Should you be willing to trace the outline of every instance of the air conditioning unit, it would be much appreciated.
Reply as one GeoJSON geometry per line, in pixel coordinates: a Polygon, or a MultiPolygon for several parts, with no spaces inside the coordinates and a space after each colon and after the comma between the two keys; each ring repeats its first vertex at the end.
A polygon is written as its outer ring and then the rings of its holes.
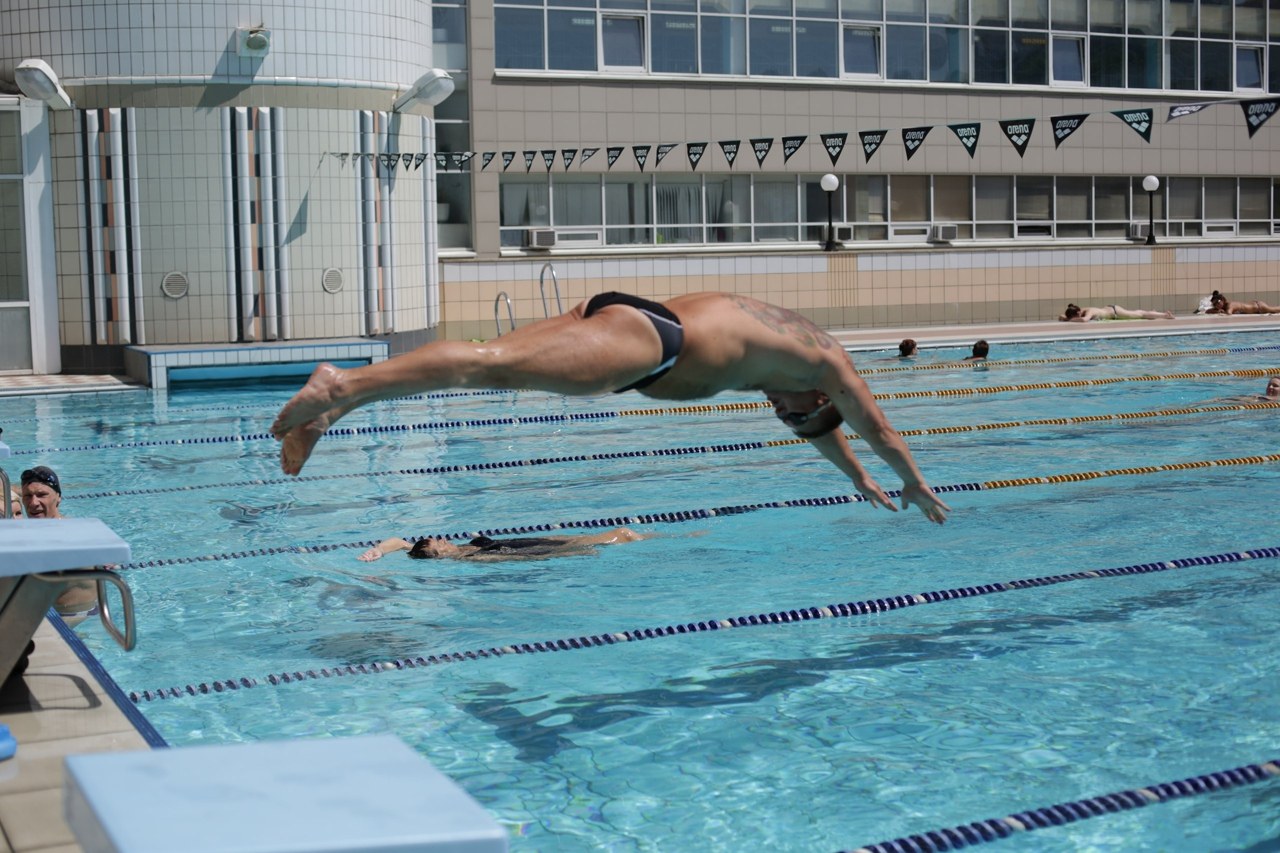
{"type": "Polygon", "coordinates": [[[526,247],[534,249],[550,249],[555,247],[557,242],[557,232],[553,229],[528,229],[526,232],[526,247]]]}
{"type": "Polygon", "coordinates": [[[929,242],[952,242],[958,238],[958,226],[954,224],[934,224],[929,231],[929,242]]]}
{"type": "Polygon", "coordinates": [[[853,225],[834,225],[834,239],[838,242],[850,242],[854,239],[853,234],[853,225]]]}
{"type": "Polygon", "coordinates": [[[1128,235],[1129,239],[1138,240],[1145,240],[1148,236],[1150,232],[1150,227],[1148,223],[1130,222],[1128,228],[1128,235]]]}

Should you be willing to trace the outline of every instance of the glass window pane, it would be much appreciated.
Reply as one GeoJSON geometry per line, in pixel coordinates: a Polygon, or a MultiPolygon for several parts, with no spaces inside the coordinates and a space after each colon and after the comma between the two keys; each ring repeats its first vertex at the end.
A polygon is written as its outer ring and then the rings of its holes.
{"type": "Polygon", "coordinates": [[[1013,178],[1009,176],[976,176],[975,181],[975,219],[979,221],[994,221],[1011,220],[1013,216],[1013,178]]]}
{"type": "Polygon", "coordinates": [[[1129,180],[1125,178],[1097,177],[1094,181],[1094,219],[1099,220],[1128,221],[1129,217],[1129,180]]]}
{"type": "Polygon", "coordinates": [[[1147,35],[1158,36],[1163,33],[1162,14],[1162,6],[1163,0],[1128,0],[1128,33],[1136,35],[1147,35]]]}
{"type": "Polygon", "coordinates": [[[900,26],[886,26],[886,77],[890,79],[911,80],[926,80],[926,29],[922,27],[900,26]]]}
{"type": "Polygon", "coordinates": [[[1236,89],[1262,89],[1262,49],[1258,47],[1236,47],[1236,89]]]}
{"type": "Polygon", "coordinates": [[[1170,88],[1178,90],[1198,90],[1199,80],[1197,69],[1198,65],[1198,51],[1196,42],[1188,40],[1169,40],[1170,60],[1170,88]]]}
{"type": "Polygon", "coordinates": [[[1232,37],[1232,0],[1200,0],[1200,17],[1201,37],[1208,38],[1221,38],[1228,39],[1232,37]]]}
{"type": "Polygon", "coordinates": [[[696,0],[651,0],[650,5],[651,10],[657,12],[680,12],[695,13],[697,10],[697,4],[696,0]]]}
{"type": "Polygon", "coordinates": [[[1015,27],[1034,28],[1048,26],[1048,0],[1011,0],[1010,6],[1011,14],[1011,25],[1015,27]]]}
{"type": "Polygon", "coordinates": [[[1005,30],[986,30],[976,29],[974,33],[974,81],[982,83],[1009,83],[1009,32],[1005,30]]]}
{"type": "Polygon", "coordinates": [[[926,5],[925,0],[891,0],[886,5],[886,20],[896,22],[924,22],[926,5]]]}
{"type": "Polygon", "coordinates": [[[1009,22],[1008,0],[973,0],[973,24],[980,26],[1007,27],[1009,22]]]}
{"type": "MultiPolygon", "coordinates": [[[[803,201],[803,217],[801,221],[807,223],[821,223],[824,228],[827,221],[828,201],[828,193],[820,187],[820,176],[810,176],[801,180],[801,190],[803,201]]],[[[842,208],[841,197],[845,189],[843,180],[840,186],[831,194],[832,214],[833,221],[839,221],[839,212],[842,208]]]]}
{"type": "Polygon", "coordinates": [[[930,80],[936,82],[948,82],[965,83],[969,82],[968,64],[969,60],[968,41],[968,29],[955,27],[929,27],[929,40],[930,80]]]}
{"type": "Polygon", "coordinates": [[[806,20],[798,20],[795,25],[796,35],[796,76],[834,78],[839,76],[838,41],[840,28],[836,22],[829,22],[806,20]]]}
{"type": "Polygon", "coordinates": [[[841,0],[841,17],[846,20],[878,22],[883,21],[883,0],[841,0]]]}
{"type": "Polygon", "coordinates": [[[1200,88],[1204,90],[1219,91],[1231,91],[1231,44],[1226,42],[1201,42],[1201,71],[1200,88]]]}
{"type": "Polygon", "coordinates": [[[1242,178],[1239,183],[1239,219],[1244,220],[1270,219],[1269,198],[1271,181],[1267,179],[1242,178]]]}
{"type": "Polygon", "coordinates": [[[1097,87],[1124,87],[1124,39],[1120,37],[1106,36],[1092,36],[1090,40],[1090,85],[1097,87]]]}
{"type": "Polygon", "coordinates": [[[1071,82],[1084,83],[1084,43],[1082,38],[1055,36],[1053,40],[1053,82],[1071,82]]]}
{"type": "Polygon", "coordinates": [[[748,15],[761,15],[791,17],[792,13],[792,0],[748,0],[748,15]]]}
{"type": "Polygon", "coordinates": [[[1232,178],[1204,178],[1205,218],[1213,220],[1236,220],[1236,180],[1232,178]]]}
{"type": "Polygon", "coordinates": [[[884,223],[887,219],[887,177],[882,175],[858,175],[851,178],[852,188],[846,192],[846,221],[884,223]]]}
{"type": "Polygon", "coordinates": [[[1201,219],[1201,180],[1197,178],[1174,177],[1168,179],[1167,183],[1169,196],[1169,218],[1174,219],[1184,219],[1197,220],[1201,219]]]}
{"type": "Polygon", "coordinates": [[[1269,48],[1268,81],[1268,91],[1271,93],[1280,93],[1280,45],[1273,44],[1269,48]]]}
{"type": "Polygon", "coordinates": [[[500,178],[500,225],[504,227],[519,226],[550,226],[550,217],[549,186],[545,179],[514,177],[500,178]]]}
{"type": "Polygon", "coordinates": [[[844,73],[852,74],[880,75],[880,32],[879,28],[855,27],[843,27],[844,73]]]}
{"type": "Polygon", "coordinates": [[[1087,177],[1059,177],[1056,183],[1056,205],[1058,220],[1091,220],[1091,179],[1087,177]]]}
{"type": "Polygon", "coordinates": [[[970,221],[972,217],[971,178],[963,175],[935,176],[933,189],[935,220],[942,222],[953,222],[964,223],[970,221]]]}
{"type": "Polygon", "coordinates": [[[702,72],[708,74],[746,74],[746,40],[745,17],[702,16],[701,21],[701,50],[702,72]]]}
{"type": "Polygon", "coordinates": [[[1053,219],[1052,196],[1052,179],[1048,177],[1019,176],[1016,180],[1016,218],[1021,221],[1029,220],[1038,221],[1053,219]]]}
{"type": "Polygon", "coordinates": [[[750,242],[750,234],[750,178],[743,176],[732,176],[714,177],[708,176],[705,185],[707,220],[709,227],[708,237],[713,242],[750,242]]]}
{"type": "Polygon", "coordinates": [[[602,48],[605,67],[644,67],[644,44],[643,21],[638,17],[624,17],[604,16],[602,22],[602,48]]]}
{"type": "Polygon", "coordinates": [[[1025,32],[1013,31],[1012,36],[1012,82],[1016,84],[1035,85],[1046,85],[1048,81],[1047,74],[1048,66],[1047,61],[1048,43],[1047,32],[1025,32]]]}
{"type": "Polygon", "coordinates": [[[924,175],[892,175],[890,181],[890,220],[896,223],[907,222],[929,222],[929,200],[928,177],[924,175]]]}
{"type": "Polygon", "coordinates": [[[606,227],[605,236],[606,244],[612,245],[625,244],[642,244],[652,242],[651,229],[647,227],[616,227],[621,226],[648,226],[653,223],[650,213],[649,176],[638,175],[626,178],[605,178],[605,191],[604,216],[606,227]]]}
{"type": "Polygon", "coordinates": [[[560,70],[597,70],[596,46],[596,18],[594,12],[550,10],[548,14],[548,68],[560,70]]]}
{"type": "Polygon", "coordinates": [[[776,18],[753,18],[749,20],[750,28],[750,74],[772,76],[792,76],[792,23],[788,20],[776,18]]]}
{"type": "Polygon", "coordinates": [[[1087,29],[1088,5],[1087,0],[1053,0],[1051,11],[1052,15],[1051,25],[1054,30],[1083,31],[1087,29]]]}
{"type": "Polygon", "coordinates": [[[1124,33],[1124,5],[1123,0],[1090,0],[1090,32],[1109,33],[1124,33]]]}
{"type": "Polygon", "coordinates": [[[796,0],[796,17],[823,18],[829,18],[833,19],[838,17],[837,0],[796,0]]]}
{"type": "Polygon", "coordinates": [[[557,176],[551,190],[553,201],[553,215],[552,222],[556,227],[571,226],[597,226],[602,225],[600,183],[598,176],[582,176],[563,177],[557,176]]]}
{"type": "Polygon", "coordinates": [[[930,24],[939,24],[964,25],[968,23],[968,0],[930,0],[928,18],[930,24]]]}
{"type": "Polygon", "coordinates": [[[1168,0],[1168,9],[1166,19],[1166,34],[1171,36],[1188,37],[1196,37],[1198,33],[1198,10],[1196,0],[1168,0]]]}
{"type": "Polygon", "coordinates": [[[544,69],[543,48],[544,44],[543,23],[543,12],[539,9],[523,9],[499,7],[494,9],[495,45],[495,67],[502,69],[544,69]]]}
{"type": "Polygon", "coordinates": [[[746,0],[700,0],[700,11],[704,13],[723,14],[744,15],[746,11],[746,0]]]}
{"type": "Polygon", "coordinates": [[[1142,38],[1130,37],[1127,44],[1128,88],[1158,89],[1163,88],[1161,57],[1161,40],[1153,38],[1142,38]]]}
{"type": "MultiPolygon", "coordinates": [[[[0,181],[0,301],[26,301],[28,297],[25,272],[22,197],[22,182],[15,180],[0,181]]],[[[5,134],[4,117],[9,114],[16,117],[17,113],[0,113],[0,134],[5,134]]]]}
{"type": "Polygon", "coordinates": [[[651,17],[653,29],[651,52],[651,69],[656,73],[694,73],[698,72],[697,59],[697,30],[696,17],[692,15],[672,15],[656,14],[651,17]]]}
{"type": "Polygon", "coordinates": [[[5,173],[19,175],[23,172],[21,160],[21,141],[19,112],[15,110],[0,111],[0,174],[5,173]]]}
{"type": "Polygon", "coordinates": [[[1262,0],[1236,0],[1235,13],[1235,31],[1237,39],[1256,40],[1262,40],[1266,35],[1266,12],[1262,0]]]}
{"type": "Polygon", "coordinates": [[[753,199],[753,214],[755,223],[798,223],[798,212],[797,185],[795,179],[780,179],[760,178],[755,181],[753,199]]]}
{"type": "Polygon", "coordinates": [[[657,243],[694,243],[703,242],[702,225],[702,198],[701,181],[696,177],[662,178],[655,176],[655,220],[659,226],[686,226],[682,227],[658,227],[657,234],[657,243]]]}

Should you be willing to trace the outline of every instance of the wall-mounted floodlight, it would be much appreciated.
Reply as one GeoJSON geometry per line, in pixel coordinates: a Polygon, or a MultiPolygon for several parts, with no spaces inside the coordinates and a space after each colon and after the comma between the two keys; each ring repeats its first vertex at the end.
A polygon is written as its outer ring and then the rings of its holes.
{"type": "Polygon", "coordinates": [[[408,91],[398,97],[393,104],[392,111],[399,112],[416,104],[434,107],[443,101],[454,91],[455,81],[445,70],[432,68],[418,79],[408,91]]]}
{"type": "Polygon", "coordinates": [[[45,102],[51,109],[70,109],[72,105],[71,99],[61,86],[55,72],[45,61],[38,59],[28,59],[21,62],[15,70],[15,79],[19,88],[26,97],[45,102]]]}
{"type": "Polygon", "coordinates": [[[266,56],[270,49],[271,43],[271,31],[260,24],[255,27],[237,29],[237,55],[244,57],[261,57],[266,56]]]}

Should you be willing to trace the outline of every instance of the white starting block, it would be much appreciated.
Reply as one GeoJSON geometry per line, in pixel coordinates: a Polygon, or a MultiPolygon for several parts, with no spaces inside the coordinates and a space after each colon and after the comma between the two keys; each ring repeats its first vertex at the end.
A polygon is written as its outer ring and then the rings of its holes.
{"type": "Polygon", "coordinates": [[[462,789],[394,735],[371,735],[350,738],[294,740],[67,756],[64,804],[67,822],[86,853],[341,853],[506,853],[508,833],[462,789]]]}

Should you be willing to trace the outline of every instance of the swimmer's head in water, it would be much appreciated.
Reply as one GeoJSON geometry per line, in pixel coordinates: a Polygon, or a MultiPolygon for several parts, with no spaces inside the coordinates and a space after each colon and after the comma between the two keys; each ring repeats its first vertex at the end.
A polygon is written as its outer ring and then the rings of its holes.
{"type": "Polygon", "coordinates": [[[899,345],[900,357],[909,357],[917,354],[917,342],[913,339],[908,338],[902,340],[899,345]]]}
{"type": "Polygon", "coordinates": [[[409,551],[409,556],[414,559],[433,559],[454,556],[459,552],[459,548],[455,545],[442,538],[433,538],[429,537],[418,540],[409,551]]]}
{"type": "Polygon", "coordinates": [[[1265,395],[1269,398],[1274,399],[1280,399],[1280,376],[1271,376],[1266,387],[1265,395]]]}

